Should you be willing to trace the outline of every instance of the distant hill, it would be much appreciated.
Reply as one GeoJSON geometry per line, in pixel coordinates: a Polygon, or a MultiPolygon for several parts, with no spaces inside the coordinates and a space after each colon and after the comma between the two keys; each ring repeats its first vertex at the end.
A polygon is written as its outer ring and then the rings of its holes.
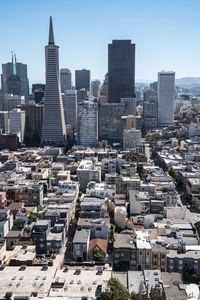
{"type": "Polygon", "coordinates": [[[190,88],[196,87],[199,86],[200,88],[200,77],[183,77],[185,78],[176,79],[176,85],[181,87],[190,88]]]}

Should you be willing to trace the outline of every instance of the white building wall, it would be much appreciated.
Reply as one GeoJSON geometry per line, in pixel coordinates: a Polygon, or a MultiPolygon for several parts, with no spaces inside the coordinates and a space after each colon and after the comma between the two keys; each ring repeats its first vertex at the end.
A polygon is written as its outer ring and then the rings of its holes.
{"type": "Polygon", "coordinates": [[[19,109],[14,109],[9,113],[10,123],[10,133],[13,133],[18,135],[19,137],[19,141],[22,142],[23,142],[24,137],[25,125],[25,111],[23,111],[19,109]]]}
{"type": "Polygon", "coordinates": [[[158,73],[158,126],[164,127],[173,124],[174,118],[174,105],[175,101],[174,97],[175,81],[175,73],[173,72],[165,72],[163,71],[158,73]]]}

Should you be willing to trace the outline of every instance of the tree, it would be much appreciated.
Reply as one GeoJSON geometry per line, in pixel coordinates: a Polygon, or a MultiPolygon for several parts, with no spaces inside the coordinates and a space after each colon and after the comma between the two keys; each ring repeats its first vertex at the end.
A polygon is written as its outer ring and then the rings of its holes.
{"type": "Polygon", "coordinates": [[[110,278],[107,284],[107,287],[105,291],[101,293],[100,300],[129,300],[130,298],[129,292],[128,291],[119,280],[115,278],[110,278]]]}
{"type": "Polygon", "coordinates": [[[36,213],[30,212],[29,216],[28,217],[28,224],[31,224],[32,222],[36,222],[37,218],[38,218],[38,214],[36,213]]]}
{"type": "Polygon", "coordinates": [[[23,224],[21,220],[17,219],[16,218],[13,224],[13,228],[11,229],[16,230],[21,230],[23,228],[23,224]]]}
{"type": "Polygon", "coordinates": [[[93,256],[93,260],[97,262],[101,262],[105,260],[105,259],[104,255],[99,252],[101,251],[94,251],[93,256]]]}

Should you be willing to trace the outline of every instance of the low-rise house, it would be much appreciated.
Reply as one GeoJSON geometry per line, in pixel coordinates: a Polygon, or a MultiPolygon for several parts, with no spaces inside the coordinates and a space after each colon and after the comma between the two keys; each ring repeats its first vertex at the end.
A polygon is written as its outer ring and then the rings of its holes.
{"type": "Polygon", "coordinates": [[[158,269],[162,271],[162,272],[166,272],[167,270],[167,249],[163,246],[160,244],[155,242],[151,242],[152,252],[152,268],[154,269],[158,269]]]}
{"type": "Polygon", "coordinates": [[[88,255],[89,256],[91,260],[98,261],[105,261],[106,255],[107,253],[108,241],[103,239],[92,239],[89,244],[88,255]]]}
{"type": "Polygon", "coordinates": [[[81,229],[83,230],[76,230],[73,240],[73,256],[75,261],[80,262],[88,261],[89,257],[88,258],[88,254],[90,239],[90,231],[86,229],[81,229]]]}
{"type": "Polygon", "coordinates": [[[31,235],[34,245],[36,245],[36,253],[39,254],[45,254],[47,251],[47,237],[50,231],[51,220],[38,220],[34,225],[32,229],[31,235]]]}
{"type": "Polygon", "coordinates": [[[103,218],[96,218],[98,219],[92,218],[84,218],[80,217],[78,220],[77,227],[79,229],[86,229],[90,230],[90,233],[91,239],[96,239],[96,238],[108,240],[110,232],[110,221],[109,217],[103,218]]]}
{"type": "Polygon", "coordinates": [[[137,266],[138,270],[152,269],[152,247],[150,241],[149,234],[150,233],[141,231],[137,231],[135,232],[136,238],[135,243],[136,241],[137,255],[137,266]]]}
{"type": "Polygon", "coordinates": [[[197,251],[193,250],[180,253],[178,251],[174,250],[169,250],[169,252],[167,255],[167,271],[170,272],[178,272],[182,274],[184,274],[188,271],[190,271],[195,272],[199,277],[200,275],[200,254],[199,247],[197,251]]]}
{"type": "Polygon", "coordinates": [[[114,270],[119,270],[124,271],[137,269],[137,254],[136,245],[134,240],[135,236],[134,236],[133,232],[125,230],[121,233],[117,234],[116,233],[114,237],[113,250],[113,266],[114,270]]]}
{"type": "Polygon", "coordinates": [[[10,212],[10,210],[4,209],[0,209],[0,241],[3,241],[8,233],[11,229],[13,225],[13,216],[10,212]]]}

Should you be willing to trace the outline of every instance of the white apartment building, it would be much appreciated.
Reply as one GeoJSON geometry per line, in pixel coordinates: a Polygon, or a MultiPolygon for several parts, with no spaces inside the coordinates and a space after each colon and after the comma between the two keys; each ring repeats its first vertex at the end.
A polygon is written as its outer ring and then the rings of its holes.
{"type": "Polygon", "coordinates": [[[175,97],[174,93],[175,85],[175,73],[173,72],[167,72],[163,71],[158,73],[158,126],[163,127],[173,124],[174,118],[174,113],[175,97]]]}

